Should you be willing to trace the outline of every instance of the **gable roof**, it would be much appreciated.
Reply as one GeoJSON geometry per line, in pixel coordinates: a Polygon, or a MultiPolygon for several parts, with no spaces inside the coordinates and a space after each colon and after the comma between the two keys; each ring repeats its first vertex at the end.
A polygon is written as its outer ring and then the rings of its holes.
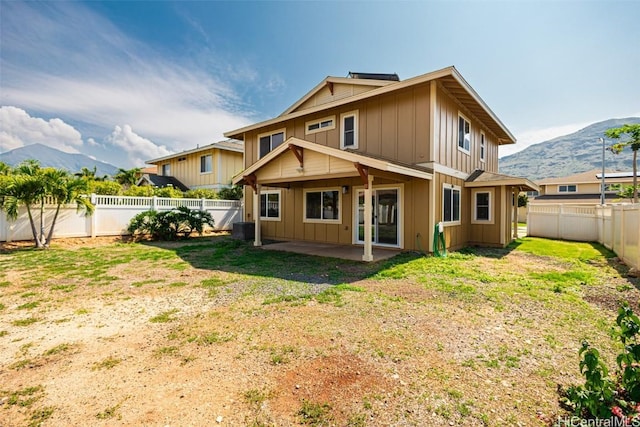
{"type": "MultiPolygon", "coordinates": [[[[289,146],[294,146],[323,154],[380,170],[425,179],[432,179],[433,175],[432,171],[423,167],[411,166],[379,159],[353,152],[329,147],[293,137],[290,137],[285,141],[265,156],[233,178],[232,183],[235,185],[243,182],[244,178],[254,173],[282,154],[290,150],[289,146]]],[[[357,172],[354,166],[354,172],[357,172]]]]}
{"type": "Polygon", "coordinates": [[[154,173],[146,173],[141,176],[137,183],[138,186],[142,182],[146,181],[149,185],[161,188],[168,187],[173,187],[182,191],[187,191],[190,189],[176,178],[172,176],[164,176],[158,175],[154,173]]]}
{"type": "MultiPolygon", "coordinates": [[[[537,181],[537,185],[571,184],[588,183],[597,183],[601,181],[602,172],[601,169],[594,169],[589,171],[571,175],[560,177],[548,178],[537,181]]],[[[605,179],[615,179],[625,181],[625,177],[631,180],[633,176],[633,172],[618,172],[610,170],[605,170],[605,179]]]]}
{"type": "Polygon", "coordinates": [[[465,180],[465,187],[476,188],[480,187],[501,186],[513,186],[518,187],[522,190],[539,191],[538,185],[525,178],[489,172],[480,170],[476,170],[465,180]]]}
{"type": "Polygon", "coordinates": [[[356,79],[328,77],[282,114],[275,118],[224,133],[225,137],[240,139],[244,137],[245,132],[280,123],[292,119],[350,103],[367,99],[434,80],[439,81],[446,90],[454,96],[497,136],[499,145],[515,143],[516,139],[495,114],[453,66],[398,82],[363,79],[356,79]],[[367,84],[380,86],[371,90],[314,107],[298,111],[293,110],[324,87],[327,83],[332,81],[353,84],[367,84]]]}
{"type": "Polygon", "coordinates": [[[196,147],[195,149],[187,150],[147,161],[144,163],[151,164],[157,163],[190,154],[206,151],[213,149],[217,149],[227,151],[242,153],[244,152],[244,145],[243,141],[234,139],[229,139],[217,142],[200,147],[196,147]]]}

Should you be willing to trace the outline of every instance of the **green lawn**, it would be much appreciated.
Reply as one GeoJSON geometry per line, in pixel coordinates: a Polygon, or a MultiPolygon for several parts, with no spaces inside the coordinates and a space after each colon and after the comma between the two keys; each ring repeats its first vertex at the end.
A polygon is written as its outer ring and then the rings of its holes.
{"type": "Polygon", "coordinates": [[[0,361],[11,368],[0,371],[0,398],[25,395],[25,386],[36,391],[27,405],[0,405],[0,416],[17,425],[29,424],[29,417],[48,419],[51,425],[112,418],[123,424],[201,424],[223,412],[230,425],[285,425],[297,423],[312,425],[540,425],[538,414],[561,415],[556,388],[580,382],[577,351],[583,338],[599,346],[607,362],[613,362],[618,345],[609,337],[618,303],[626,299],[638,306],[637,280],[625,278],[623,268],[611,260],[614,254],[599,245],[522,237],[506,249],[467,248],[439,259],[406,252],[384,262],[364,263],[263,250],[225,236],[174,243],[136,243],[73,248],[53,247],[45,252],[28,249],[0,252],[0,361]],[[136,407],[164,407],[164,416],[140,415],[136,407]],[[174,382],[189,384],[190,393],[171,393],[174,382]],[[136,387],[113,382],[136,375],[136,387]],[[71,378],[78,378],[73,393],[62,388],[71,378]],[[148,342],[143,348],[131,347],[131,342],[148,342]],[[52,342],[55,336],[66,336],[65,342],[52,342]],[[117,334],[108,328],[120,324],[117,334]],[[148,384],[155,393],[143,391],[148,384]],[[101,402],[97,410],[91,399],[101,402]]]}

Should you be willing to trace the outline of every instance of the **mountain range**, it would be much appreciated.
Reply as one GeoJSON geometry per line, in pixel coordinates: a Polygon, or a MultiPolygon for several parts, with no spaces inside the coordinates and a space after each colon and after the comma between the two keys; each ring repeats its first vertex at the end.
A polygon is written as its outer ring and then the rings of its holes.
{"type": "Polygon", "coordinates": [[[52,167],[66,170],[72,173],[78,172],[84,167],[92,170],[96,167],[96,176],[100,177],[106,175],[113,176],[118,172],[118,168],[108,163],[96,160],[82,154],[78,154],[66,153],[48,146],[37,143],[24,146],[4,153],[0,153],[0,161],[12,166],[14,166],[28,159],[34,159],[39,161],[41,166],[46,167],[52,167]]]}
{"type": "MultiPolygon", "coordinates": [[[[499,169],[500,173],[528,178],[535,181],[541,179],[566,176],[602,168],[602,144],[599,139],[604,136],[606,130],[628,124],[635,124],[640,123],[640,117],[629,117],[631,118],[612,119],[592,124],[574,133],[532,145],[521,151],[499,159],[499,169]]],[[[605,166],[607,170],[632,171],[632,151],[626,147],[620,154],[614,154],[609,151],[605,151],[605,166]]],[[[605,137],[605,147],[609,147],[617,141],[605,137]]]]}

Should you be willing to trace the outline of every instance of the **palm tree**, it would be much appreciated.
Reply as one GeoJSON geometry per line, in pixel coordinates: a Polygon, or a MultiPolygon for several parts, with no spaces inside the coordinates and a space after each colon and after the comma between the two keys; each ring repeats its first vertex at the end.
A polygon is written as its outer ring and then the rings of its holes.
{"type": "Polygon", "coordinates": [[[638,152],[640,149],[640,124],[626,124],[618,128],[609,129],[604,133],[608,138],[618,139],[626,134],[630,137],[627,141],[614,144],[610,147],[615,154],[619,154],[626,146],[630,147],[633,153],[633,203],[638,203],[638,184],[637,180],[638,176],[637,167],[637,160],[638,152]]]}
{"type": "Polygon", "coordinates": [[[101,177],[96,176],[97,172],[97,166],[94,166],[92,170],[86,167],[82,167],[80,171],[74,174],[77,177],[84,178],[90,181],[102,181],[106,180],[107,176],[108,175],[105,175],[101,177]]]}
{"type": "Polygon", "coordinates": [[[127,170],[125,169],[119,168],[118,173],[114,176],[114,180],[122,185],[126,188],[136,184],[141,175],[141,168],[135,168],[127,170]]]}

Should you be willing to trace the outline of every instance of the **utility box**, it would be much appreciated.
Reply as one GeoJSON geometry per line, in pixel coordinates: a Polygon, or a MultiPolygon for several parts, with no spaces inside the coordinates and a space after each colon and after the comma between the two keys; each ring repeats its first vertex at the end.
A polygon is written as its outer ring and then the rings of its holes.
{"type": "Polygon", "coordinates": [[[242,240],[255,240],[255,222],[237,222],[233,223],[232,238],[242,240]]]}

